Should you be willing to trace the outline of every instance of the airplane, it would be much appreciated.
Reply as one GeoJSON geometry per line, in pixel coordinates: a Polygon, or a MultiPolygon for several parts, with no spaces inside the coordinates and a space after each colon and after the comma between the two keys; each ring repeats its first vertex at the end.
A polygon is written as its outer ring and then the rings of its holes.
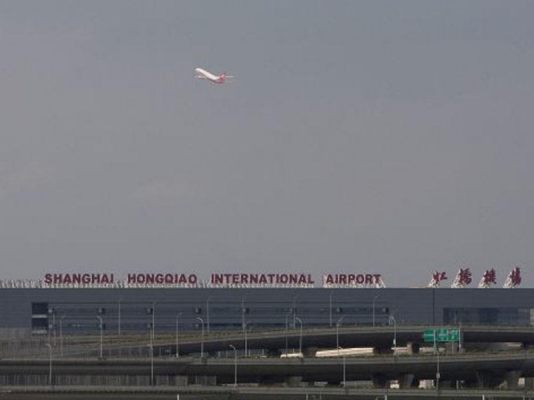
{"type": "Polygon", "coordinates": [[[218,76],[211,73],[201,68],[195,68],[195,77],[198,78],[203,79],[207,79],[214,83],[221,84],[225,83],[226,79],[231,78],[233,78],[233,76],[226,75],[226,72],[224,72],[218,76]]]}

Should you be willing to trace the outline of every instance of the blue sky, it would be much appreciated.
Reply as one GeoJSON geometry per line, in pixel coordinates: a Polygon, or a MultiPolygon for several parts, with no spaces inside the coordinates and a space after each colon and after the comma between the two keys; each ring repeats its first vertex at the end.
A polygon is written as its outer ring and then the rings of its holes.
{"type": "Polygon", "coordinates": [[[534,287],[534,184],[534,146],[532,105],[534,98],[534,3],[527,1],[224,1],[24,1],[0,1],[0,46],[2,50],[0,106],[0,257],[4,279],[41,279],[46,272],[193,272],[207,277],[212,272],[240,272],[381,273],[388,287],[425,286],[434,270],[447,271],[450,281],[459,267],[471,267],[475,287],[485,269],[496,268],[499,287],[513,264],[523,268],[523,286],[534,287]],[[218,73],[224,71],[236,76],[230,84],[216,85],[192,78],[195,66],[218,73]]]}

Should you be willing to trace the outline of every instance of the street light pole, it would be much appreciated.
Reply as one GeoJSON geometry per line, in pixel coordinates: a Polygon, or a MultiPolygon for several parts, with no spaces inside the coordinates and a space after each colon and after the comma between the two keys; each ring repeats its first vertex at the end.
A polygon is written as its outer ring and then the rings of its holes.
{"type": "Polygon", "coordinates": [[[339,325],[340,327],[342,320],[345,318],[343,317],[342,317],[338,319],[336,323],[336,347],[338,350],[338,357],[339,355],[339,348],[340,350],[339,343],[339,325]]]}
{"type": "Polygon", "coordinates": [[[119,298],[118,303],[118,333],[117,331],[119,338],[121,334],[121,304],[122,298],[119,298]]]}
{"type": "Polygon", "coordinates": [[[393,321],[394,329],[394,336],[393,341],[394,355],[396,350],[397,344],[397,333],[396,324],[396,320],[393,315],[391,315],[389,316],[389,320],[390,326],[393,321]]]}
{"type": "Polygon", "coordinates": [[[233,349],[234,353],[234,387],[237,387],[237,351],[235,346],[231,344],[229,346],[233,349]]]}
{"type": "Polygon", "coordinates": [[[152,305],[152,335],[151,342],[153,345],[153,343],[155,339],[155,308],[156,302],[153,302],[152,305]]]}
{"type": "Polygon", "coordinates": [[[244,305],[245,299],[247,296],[247,294],[246,293],[243,297],[242,295],[241,304],[241,317],[242,327],[246,326],[245,325],[245,310],[246,312],[244,305]]]}
{"type": "Polygon", "coordinates": [[[102,317],[101,317],[97,315],[96,317],[99,321],[100,329],[100,359],[104,358],[103,357],[103,322],[102,317]]]}
{"type": "Polygon", "coordinates": [[[245,324],[244,327],[244,352],[245,358],[248,357],[248,337],[247,328],[247,324],[245,324]]]}
{"type": "Polygon", "coordinates": [[[295,317],[295,321],[298,321],[300,325],[300,329],[299,346],[299,352],[302,357],[302,321],[299,317],[295,317]]]}
{"type": "Polygon", "coordinates": [[[439,393],[440,374],[440,361],[439,346],[437,349],[437,360],[436,379],[436,389],[439,393]]]}
{"type": "Polygon", "coordinates": [[[65,315],[63,315],[60,319],[60,351],[61,357],[63,354],[63,340],[62,323],[63,319],[67,316],[65,315]]]}
{"type": "Polygon", "coordinates": [[[206,317],[207,333],[209,336],[210,332],[210,312],[209,305],[211,298],[212,297],[209,297],[206,302],[206,317]]]}
{"type": "Polygon", "coordinates": [[[345,389],[346,385],[346,358],[344,353],[343,355],[343,386],[345,389]]]}
{"type": "MultiPolygon", "coordinates": [[[[245,343],[246,341],[246,335],[247,337],[246,328],[246,324],[245,315],[246,311],[244,305],[245,298],[247,297],[247,293],[246,295],[242,296],[241,305],[241,312],[242,316],[241,317],[242,321],[242,326],[243,334],[245,338],[245,343]]],[[[245,350],[245,357],[246,355],[246,349],[245,350]]],[[[245,346],[246,347],[246,343],[245,346]]]]}
{"type": "Polygon", "coordinates": [[[152,387],[154,384],[154,356],[153,345],[154,344],[151,343],[147,344],[147,348],[148,347],[150,351],[151,363],[151,376],[150,383],[152,387]]]}
{"type": "MultiPolygon", "coordinates": [[[[343,375],[343,380],[342,384],[345,389],[346,385],[346,360],[344,352],[342,357],[343,363],[343,371],[342,369],[343,375]]],[[[341,348],[339,346],[338,348],[338,355],[341,348]]]]}
{"type": "Polygon", "coordinates": [[[176,316],[175,338],[175,348],[176,356],[178,359],[179,355],[179,318],[182,314],[182,312],[178,312],[176,316]]]}
{"type": "Polygon", "coordinates": [[[329,297],[329,327],[332,328],[333,324],[333,322],[332,317],[333,319],[332,310],[332,306],[333,294],[334,293],[330,292],[329,297]]]}
{"type": "Polygon", "coordinates": [[[459,322],[458,337],[458,350],[461,351],[462,349],[462,338],[461,325],[461,321],[459,322]]]}
{"type": "Polygon", "coordinates": [[[46,343],[46,345],[49,349],[49,385],[52,386],[52,347],[50,343],[46,343]]]}
{"type": "Polygon", "coordinates": [[[198,319],[201,323],[201,330],[202,328],[201,335],[201,358],[203,358],[204,352],[204,321],[201,317],[197,317],[197,321],[198,319]]]}
{"type": "Polygon", "coordinates": [[[54,346],[58,345],[57,344],[56,337],[56,321],[55,317],[56,315],[56,311],[55,308],[52,316],[53,324],[52,322],[53,328],[54,346]]]}
{"type": "Polygon", "coordinates": [[[372,308],[372,324],[374,328],[375,326],[375,305],[376,299],[380,297],[380,295],[377,295],[373,297],[372,308]]]}
{"type": "Polygon", "coordinates": [[[299,297],[299,295],[298,294],[293,297],[292,309],[293,317],[293,329],[297,328],[296,327],[295,320],[296,322],[297,312],[297,301],[299,297]]]}
{"type": "Polygon", "coordinates": [[[288,332],[289,324],[288,319],[290,315],[290,313],[289,311],[286,315],[285,322],[285,337],[286,353],[286,357],[289,352],[288,349],[288,332]]]}

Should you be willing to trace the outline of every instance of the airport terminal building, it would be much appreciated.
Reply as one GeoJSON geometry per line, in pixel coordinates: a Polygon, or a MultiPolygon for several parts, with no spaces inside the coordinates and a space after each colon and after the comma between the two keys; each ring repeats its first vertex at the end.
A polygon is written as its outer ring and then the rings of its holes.
{"type": "Polygon", "coordinates": [[[0,281],[0,336],[5,337],[23,337],[52,334],[60,331],[64,334],[93,334],[99,332],[101,325],[107,334],[137,334],[186,332],[203,331],[208,332],[244,329],[253,331],[301,326],[305,329],[338,326],[369,326],[390,324],[393,320],[398,325],[417,325],[436,326],[464,324],[491,325],[534,325],[534,288],[446,288],[442,287],[404,288],[385,288],[380,274],[327,274],[318,279],[310,274],[212,274],[206,282],[191,274],[129,274],[123,279],[118,279],[112,274],[48,274],[40,281],[0,281]]]}

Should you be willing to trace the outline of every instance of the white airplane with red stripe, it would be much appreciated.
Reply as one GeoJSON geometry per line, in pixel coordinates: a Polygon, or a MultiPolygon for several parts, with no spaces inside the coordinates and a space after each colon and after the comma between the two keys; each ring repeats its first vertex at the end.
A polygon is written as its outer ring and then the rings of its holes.
{"type": "Polygon", "coordinates": [[[195,77],[198,78],[203,79],[207,79],[214,83],[221,84],[225,83],[226,79],[231,78],[233,78],[233,76],[226,75],[226,72],[223,72],[223,73],[219,75],[215,75],[202,68],[196,68],[195,71],[195,77]]]}

